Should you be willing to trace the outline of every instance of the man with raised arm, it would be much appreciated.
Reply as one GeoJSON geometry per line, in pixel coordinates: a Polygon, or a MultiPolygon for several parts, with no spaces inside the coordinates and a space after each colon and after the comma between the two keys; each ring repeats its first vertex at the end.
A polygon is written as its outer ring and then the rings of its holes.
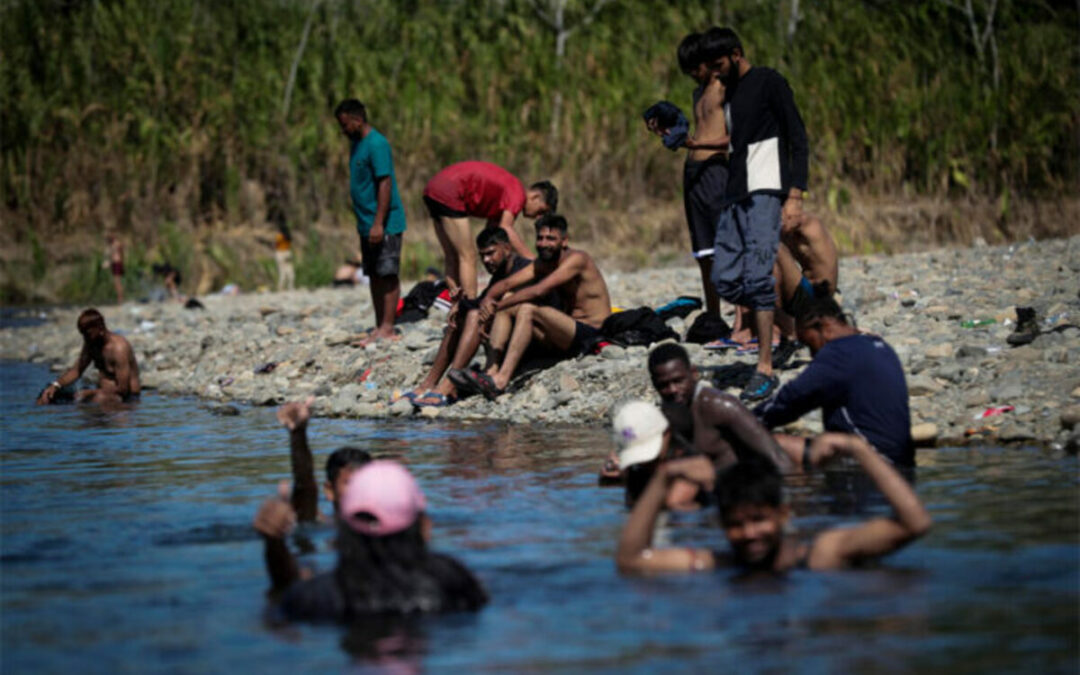
{"type": "Polygon", "coordinates": [[[79,392],[76,400],[98,403],[111,403],[131,400],[141,393],[138,365],[133,350],[125,338],[109,331],[100,312],[92,307],[82,312],[77,321],[77,327],[83,338],[83,346],[76,363],[45,388],[36,400],[38,404],[50,404],[61,389],[76,382],[91,363],[96,367],[100,377],[98,388],[79,392]]]}
{"type": "Polygon", "coordinates": [[[764,460],[740,462],[718,475],[711,462],[701,456],[661,464],[633,509],[620,535],[615,561],[621,573],[688,572],[734,566],[753,572],[784,572],[791,569],[829,570],[846,568],[885,556],[924,535],[931,527],[931,517],[907,481],[864,440],[854,435],[830,433],[814,438],[800,464],[811,470],[835,456],[846,455],[858,462],[892,507],[891,516],[874,518],[853,527],[829,529],[808,540],[784,532],[792,513],[783,502],[782,479],[775,466],[764,460]],[[715,489],[721,525],[731,548],[730,556],[705,549],[652,548],[653,530],[671,483],[676,480],[692,481],[707,489],[715,489]]]}
{"type": "Polygon", "coordinates": [[[476,298],[478,289],[476,261],[468,218],[483,218],[488,228],[498,227],[505,231],[515,252],[522,257],[531,257],[531,253],[514,228],[514,222],[519,213],[533,219],[557,209],[558,191],[552,183],[545,181],[534,183],[526,191],[520,180],[499,165],[480,161],[464,161],[444,168],[429,181],[424,190],[423,199],[434,222],[434,228],[444,253],[446,280],[455,296],[459,293],[470,299],[476,298]]]}
{"type": "Polygon", "coordinates": [[[527,267],[490,287],[480,306],[479,320],[485,324],[499,311],[513,310],[514,324],[502,364],[486,373],[473,371],[465,373],[473,382],[477,390],[490,400],[494,400],[504,391],[527,348],[534,341],[568,357],[580,355],[593,346],[600,334],[599,329],[611,312],[610,298],[606,284],[595,262],[586,252],[568,247],[567,220],[560,215],[550,214],[536,221],[537,259],[527,267]],[[563,310],[533,304],[552,291],[559,296],[563,310]]]}

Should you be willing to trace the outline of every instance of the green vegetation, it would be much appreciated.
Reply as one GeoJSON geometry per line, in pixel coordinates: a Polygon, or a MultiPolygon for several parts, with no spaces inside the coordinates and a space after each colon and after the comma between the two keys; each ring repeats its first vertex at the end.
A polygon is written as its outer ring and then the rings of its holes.
{"type": "MultiPolygon", "coordinates": [[[[218,281],[264,264],[271,251],[213,252],[208,235],[242,225],[265,227],[267,208],[281,207],[294,231],[308,238],[297,265],[300,283],[321,283],[354,245],[348,208],[346,147],[330,111],[340,99],[354,95],[368,104],[372,121],[392,142],[413,244],[424,239],[429,248],[411,253],[413,272],[439,261],[420,200],[423,183],[443,165],[470,157],[498,161],[528,180],[551,176],[559,185],[579,236],[616,252],[636,248],[645,256],[662,240],[638,234],[662,228],[669,243],[685,235],[674,210],[660,225],[623,216],[680,203],[679,154],[666,152],[643,129],[639,112],[660,97],[689,108],[691,87],[674,62],[675,47],[684,34],[718,23],[738,30],[752,62],[778,68],[792,83],[812,140],[812,189],[820,206],[841,215],[857,199],[982,201],[989,204],[991,234],[1008,237],[1018,202],[1061,195],[1080,178],[1076,151],[1080,138],[1080,62],[1077,5],[1071,0],[928,0],[905,2],[878,0],[731,0],[726,2],[619,0],[156,0],[9,0],[0,7],[0,145],[5,241],[41,281],[41,242],[84,237],[83,260],[99,249],[100,234],[109,227],[178,263],[211,257],[218,281]]],[[[274,279],[269,268],[256,279],[232,279],[251,287],[274,279]]],[[[939,238],[968,232],[956,227],[939,238]]]]}

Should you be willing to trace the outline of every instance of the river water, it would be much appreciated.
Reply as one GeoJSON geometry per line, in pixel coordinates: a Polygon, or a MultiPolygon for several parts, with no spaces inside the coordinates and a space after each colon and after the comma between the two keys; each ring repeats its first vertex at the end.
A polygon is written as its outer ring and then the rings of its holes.
{"type": "MultiPolygon", "coordinates": [[[[4,672],[256,672],[313,671],[410,672],[415,670],[655,672],[660,669],[710,670],[736,665],[741,672],[991,671],[1076,672],[1080,621],[1080,510],[1076,459],[1041,449],[945,449],[920,451],[916,487],[936,520],[933,532],[875,569],[828,573],[796,572],[782,579],[746,582],[724,573],[632,579],[617,576],[611,557],[624,515],[621,490],[597,488],[595,474],[611,443],[607,430],[313,419],[309,432],[319,469],[331,449],[347,443],[406,460],[424,488],[435,525],[434,548],[461,558],[487,586],[493,602],[476,616],[443,616],[392,625],[270,627],[264,621],[266,579],[259,540],[249,526],[257,506],[289,472],[287,437],[268,408],[242,408],[240,416],[214,416],[199,400],[148,395],[132,410],[109,413],[78,406],[34,407],[32,398],[51,375],[40,365],[0,362],[0,536],[0,666],[4,672]]],[[[798,529],[809,533],[885,510],[854,475],[832,472],[789,484],[798,529]]],[[[724,547],[712,513],[678,515],[660,534],[669,541],[724,547]]],[[[315,532],[308,560],[325,570],[335,563],[326,532],[315,532]]]]}

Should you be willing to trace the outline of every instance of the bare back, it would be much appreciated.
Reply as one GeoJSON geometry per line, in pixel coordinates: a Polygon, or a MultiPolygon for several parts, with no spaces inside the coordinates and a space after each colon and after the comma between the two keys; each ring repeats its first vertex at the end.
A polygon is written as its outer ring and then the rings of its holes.
{"type": "Polygon", "coordinates": [[[826,281],[834,292],[837,288],[838,274],[838,258],[835,242],[825,227],[817,217],[805,215],[792,226],[783,228],[782,239],[802,268],[803,274],[813,285],[826,281]]]}
{"type": "Polygon", "coordinates": [[[91,350],[89,355],[100,375],[100,381],[99,386],[103,389],[116,391],[123,396],[131,396],[138,395],[141,391],[138,366],[133,350],[127,340],[122,336],[110,333],[101,352],[96,353],[91,350]],[[120,381],[121,377],[125,380],[124,385],[120,381]]]}
{"type": "MultiPolygon", "coordinates": [[[[713,76],[706,84],[695,91],[694,112],[694,138],[699,139],[712,139],[727,136],[727,127],[723,105],[725,96],[725,89],[719,78],[713,76]]],[[[689,158],[694,161],[704,161],[717,154],[726,154],[725,150],[698,148],[690,151],[689,158]]]]}

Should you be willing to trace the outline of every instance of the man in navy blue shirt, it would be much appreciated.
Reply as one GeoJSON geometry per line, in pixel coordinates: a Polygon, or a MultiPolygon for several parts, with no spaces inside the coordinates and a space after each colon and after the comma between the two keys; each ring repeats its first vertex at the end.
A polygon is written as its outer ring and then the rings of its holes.
{"type": "MultiPolygon", "coordinates": [[[[817,297],[810,301],[797,326],[799,339],[810,347],[815,358],[796,379],[779,389],[775,397],[753,410],[768,429],[789,423],[816,408],[822,408],[825,430],[852,433],[864,438],[898,467],[914,467],[914,450],[911,436],[907,386],[900,361],[893,349],[878,336],[862,334],[846,322],[841,309],[831,297],[817,297]]],[[[803,444],[803,439],[778,435],[777,440],[791,453],[790,443],[803,444]]]]}
{"type": "Polygon", "coordinates": [[[808,182],[808,145],[806,132],[787,80],[773,69],[752,66],[745,56],[738,36],[729,28],[712,28],[703,35],[701,50],[714,57],[710,67],[722,81],[726,90],[725,103],[731,143],[728,180],[716,230],[713,252],[712,281],[720,297],[751,310],[759,342],[759,360],[754,374],[741,395],[744,400],[760,400],[772,395],[779,382],[772,369],[771,341],[776,293],[772,273],[779,243],[781,221],[800,217],[802,198],[808,182]]]}

